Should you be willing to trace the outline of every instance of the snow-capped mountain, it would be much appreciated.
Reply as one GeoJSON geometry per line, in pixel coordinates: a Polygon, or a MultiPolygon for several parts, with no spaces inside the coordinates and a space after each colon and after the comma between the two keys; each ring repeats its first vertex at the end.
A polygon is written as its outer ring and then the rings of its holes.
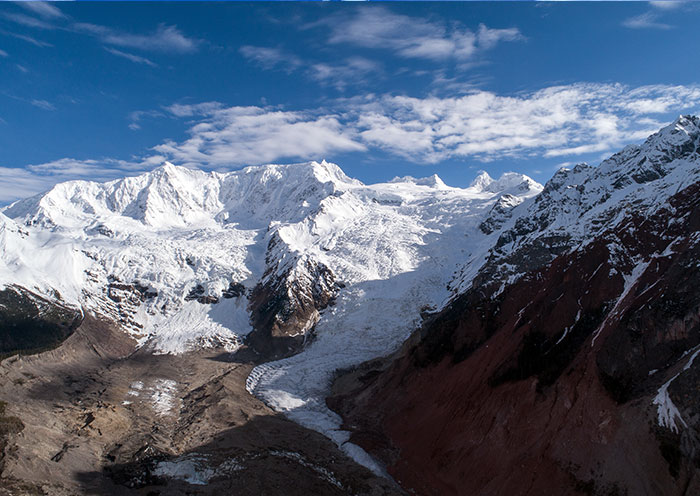
{"type": "Polygon", "coordinates": [[[331,435],[340,444],[348,435],[337,430],[341,420],[324,405],[334,372],[394,351],[419,323],[424,310],[438,308],[452,295],[447,286],[464,261],[486,253],[496,234],[485,234],[479,227],[498,201],[514,205],[532,200],[543,188],[526,176],[510,173],[495,181],[483,172],[469,189],[447,187],[437,176],[425,179],[399,178],[384,184],[365,185],[346,176],[336,164],[314,163],[252,167],[224,174],[203,172],[167,164],[149,173],[105,183],[77,181],[60,184],[44,194],[14,203],[3,210],[2,267],[0,283],[22,287],[45,297],[60,293],[62,302],[115,321],[155,353],[178,353],[217,345],[234,352],[244,340],[269,359],[304,352],[254,369],[247,384],[250,391],[303,424],[331,435]]]}
{"type": "MultiPolygon", "coordinates": [[[[437,177],[426,180],[403,178],[384,184],[366,186],[346,176],[337,165],[322,163],[251,167],[227,174],[209,173],[166,164],[149,173],[105,183],[76,181],[59,184],[47,193],[11,204],[0,213],[2,251],[0,283],[20,285],[45,296],[58,290],[65,302],[119,319],[146,344],[159,352],[181,352],[192,346],[219,341],[235,347],[239,338],[251,332],[246,298],[255,288],[278,284],[280,280],[310,286],[321,282],[315,267],[328,267],[330,276],[346,287],[347,294],[359,283],[386,279],[414,270],[428,259],[447,280],[461,257],[439,247],[447,244],[446,234],[468,238],[490,204],[519,183],[519,199],[532,197],[542,188],[525,176],[510,174],[486,188],[474,187],[464,190],[448,187],[437,177]],[[228,290],[242,285],[238,292],[228,290]]],[[[314,314],[294,332],[304,333],[320,317],[314,314]]],[[[326,291],[337,291],[330,282],[326,291]]]]}

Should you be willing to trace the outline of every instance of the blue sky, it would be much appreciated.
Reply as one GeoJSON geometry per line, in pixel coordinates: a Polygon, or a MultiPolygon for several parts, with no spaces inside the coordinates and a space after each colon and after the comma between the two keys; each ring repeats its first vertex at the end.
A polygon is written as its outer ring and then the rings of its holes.
{"type": "Polygon", "coordinates": [[[682,113],[697,113],[700,103],[700,65],[695,62],[700,40],[700,4],[670,2],[608,2],[324,3],[57,3],[0,3],[0,204],[42,191],[57,182],[72,179],[104,180],[151,169],[165,161],[212,170],[231,170],[247,165],[326,159],[338,163],[348,174],[371,184],[400,175],[426,176],[437,173],[450,185],[467,186],[480,169],[496,176],[511,169],[545,182],[559,166],[584,161],[594,164],[625,145],[639,141],[682,113]]]}

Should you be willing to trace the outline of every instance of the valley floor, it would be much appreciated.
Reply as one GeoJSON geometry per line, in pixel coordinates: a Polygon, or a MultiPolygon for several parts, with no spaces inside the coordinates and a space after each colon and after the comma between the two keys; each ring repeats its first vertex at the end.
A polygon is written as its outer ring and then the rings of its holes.
{"type": "Polygon", "coordinates": [[[227,494],[237,495],[376,494],[402,494],[398,488],[347,458],[331,441],[280,416],[246,391],[245,381],[254,364],[241,351],[233,355],[212,350],[180,355],[152,355],[145,351],[135,351],[134,343],[122,332],[102,322],[88,317],[75,333],[57,349],[34,356],[8,358],[0,363],[0,400],[6,403],[5,416],[18,418],[24,427],[17,433],[9,432],[0,466],[0,495],[40,494],[51,495],[182,495],[227,494]]]}

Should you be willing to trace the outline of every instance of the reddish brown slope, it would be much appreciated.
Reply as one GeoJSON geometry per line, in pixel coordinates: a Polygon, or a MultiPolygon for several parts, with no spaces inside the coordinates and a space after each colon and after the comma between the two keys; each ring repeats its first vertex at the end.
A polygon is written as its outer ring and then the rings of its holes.
{"type": "Polygon", "coordinates": [[[673,197],[666,208],[649,219],[630,215],[615,232],[608,232],[573,254],[562,256],[496,295],[495,287],[471,289],[424,326],[390,363],[368,365],[339,380],[328,404],[341,413],[356,442],[386,462],[390,473],[408,490],[422,495],[543,494],[700,494],[698,425],[700,421],[698,364],[684,369],[700,339],[700,253],[696,235],[700,227],[700,187],[696,184],[673,197]],[[669,388],[671,398],[686,420],[679,433],[659,425],[653,399],[662,384],[680,372],[669,388]],[[622,273],[641,276],[626,286],[622,273]]]}

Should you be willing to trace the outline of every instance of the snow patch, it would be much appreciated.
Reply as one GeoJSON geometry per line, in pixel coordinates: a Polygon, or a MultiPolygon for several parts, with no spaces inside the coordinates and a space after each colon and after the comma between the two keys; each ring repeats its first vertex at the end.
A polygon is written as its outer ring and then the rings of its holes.
{"type": "Polygon", "coordinates": [[[177,396],[177,382],[169,379],[157,378],[152,381],[148,387],[141,381],[136,381],[131,384],[127,393],[127,399],[122,401],[122,405],[127,406],[132,404],[137,400],[141,399],[146,401],[158,416],[174,415],[176,408],[179,408],[180,400],[177,396]]]}
{"type": "Polygon", "coordinates": [[[192,485],[208,485],[212,479],[216,477],[233,476],[234,473],[245,468],[234,459],[228,460],[222,463],[217,466],[213,466],[211,462],[211,456],[204,454],[192,453],[168,460],[158,462],[153,470],[153,475],[160,477],[166,477],[183,481],[192,485]]]}
{"type": "Polygon", "coordinates": [[[680,412],[671,399],[668,393],[668,389],[671,383],[683,372],[688,370],[693,364],[695,360],[700,353],[700,347],[696,347],[696,349],[687,351],[684,356],[691,352],[692,354],[681,371],[676,374],[664,384],[658,391],[652,403],[653,405],[657,405],[657,416],[659,425],[667,428],[676,433],[679,431],[676,421],[677,419],[684,427],[688,427],[680,412]]]}
{"type": "Polygon", "coordinates": [[[180,400],[175,395],[177,392],[177,384],[175,381],[167,379],[156,379],[151,389],[150,398],[152,407],[157,414],[161,416],[172,414],[180,400]]]}
{"type": "Polygon", "coordinates": [[[658,406],[657,411],[657,416],[659,425],[667,428],[674,432],[678,433],[678,428],[676,422],[677,418],[685,428],[687,425],[683,419],[678,409],[672,401],[668,393],[668,388],[671,383],[678,375],[677,373],[676,375],[667,381],[659,390],[652,403],[653,404],[658,406]]]}

